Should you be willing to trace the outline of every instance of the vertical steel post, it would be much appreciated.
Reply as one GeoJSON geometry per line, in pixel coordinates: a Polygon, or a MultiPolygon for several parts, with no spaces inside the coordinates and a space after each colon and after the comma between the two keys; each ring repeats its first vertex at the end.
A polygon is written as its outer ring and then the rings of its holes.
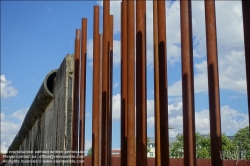
{"type": "Polygon", "coordinates": [[[165,1],[159,0],[157,2],[158,14],[158,18],[157,16],[158,22],[158,45],[159,65],[159,77],[160,107],[160,141],[161,165],[168,166],[169,164],[169,142],[168,121],[168,102],[167,93],[168,95],[167,88],[167,61],[166,40],[166,18],[165,5],[165,1]]]}
{"type": "Polygon", "coordinates": [[[161,166],[161,154],[160,133],[160,98],[159,93],[160,95],[159,82],[159,64],[158,45],[158,24],[157,17],[158,13],[157,6],[157,0],[154,0],[153,3],[153,26],[154,34],[153,32],[154,38],[154,100],[155,118],[155,165],[157,166],[161,166]]]}
{"type": "Polygon", "coordinates": [[[154,0],[153,3],[153,31],[154,37],[154,105],[155,113],[154,111],[155,117],[154,121],[155,123],[155,165],[157,166],[161,166],[161,155],[160,151],[161,147],[160,142],[160,98],[159,93],[160,95],[159,82],[159,64],[158,45],[158,21],[157,17],[158,13],[157,6],[157,0],[154,0]]]}
{"type": "Polygon", "coordinates": [[[127,113],[128,119],[128,129],[127,136],[128,134],[127,141],[127,151],[128,149],[127,156],[127,165],[131,166],[135,166],[136,162],[135,155],[135,34],[134,23],[135,25],[134,16],[134,1],[127,1],[127,29],[129,33],[127,33],[127,62],[127,88],[128,100],[127,105],[128,109],[127,113]]]}
{"type": "Polygon", "coordinates": [[[103,2],[103,44],[102,51],[103,49],[102,62],[102,111],[102,145],[101,164],[105,166],[108,166],[108,160],[110,153],[109,155],[108,148],[108,129],[109,107],[109,58],[109,50],[110,50],[109,46],[110,34],[109,36],[110,29],[109,31],[110,23],[109,25],[110,7],[110,0],[106,0],[104,1],[103,2]]]}
{"type": "MultiPolygon", "coordinates": [[[[242,5],[243,19],[244,37],[245,51],[245,55],[246,73],[247,89],[248,101],[248,106],[249,124],[250,127],[250,1],[244,0],[242,0],[242,5]]],[[[250,129],[249,127],[249,131],[250,133],[250,129]]],[[[250,135],[249,136],[250,138],[250,135]]]]}
{"type": "Polygon", "coordinates": [[[95,166],[99,166],[99,151],[100,147],[99,140],[99,120],[100,115],[99,110],[100,106],[100,99],[99,101],[100,95],[100,90],[101,86],[100,81],[100,50],[99,31],[99,6],[94,6],[94,12],[93,41],[93,88],[92,113],[92,140],[92,165],[95,166]]]}
{"type": "Polygon", "coordinates": [[[100,56],[99,54],[100,59],[99,74],[100,75],[99,80],[99,123],[98,121],[99,129],[99,135],[98,133],[99,137],[99,165],[102,165],[100,164],[102,159],[101,155],[102,153],[102,148],[101,150],[102,146],[101,147],[102,139],[102,60],[103,62],[102,57],[102,51],[103,35],[101,34],[99,34],[99,42],[100,56]]]}
{"type": "MultiPolygon", "coordinates": [[[[87,48],[87,18],[83,18],[82,21],[82,26],[81,51],[81,75],[80,94],[80,128],[79,133],[80,131],[79,145],[80,143],[79,147],[80,155],[83,156],[84,154],[83,155],[85,140],[85,110],[86,92],[86,66],[87,48]]],[[[83,166],[85,165],[83,161],[80,165],[83,166]]]]}
{"type": "Polygon", "coordinates": [[[181,46],[182,68],[182,90],[183,112],[183,123],[184,145],[184,166],[196,166],[196,152],[195,129],[195,121],[194,98],[194,87],[193,64],[193,55],[192,32],[192,17],[191,0],[181,0],[180,3],[181,30],[181,46]]]}
{"type": "Polygon", "coordinates": [[[127,1],[123,0],[121,3],[121,166],[127,166],[127,128],[128,124],[127,119],[127,75],[127,1]]]}
{"type": "Polygon", "coordinates": [[[136,165],[139,166],[146,166],[147,164],[147,107],[146,80],[146,1],[144,0],[136,0],[136,165]]]}
{"type": "Polygon", "coordinates": [[[221,157],[220,159],[220,154],[222,150],[221,137],[221,129],[220,108],[219,87],[218,65],[217,49],[216,28],[215,4],[215,0],[209,0],[205,1],[205,10],[206,30],[207,52],[207,58],[208,76],[208,80],[209,102],[210,124],[211,151],[211,165],[215,166],[222,166],[223,164],[221,157]]]}
{"type": "Polygon", "coordinates": [[[113,15],[110,15],[109,20],[110,26],[109,31],[110,29],[109,36],[110,34],[109,44],[110,42],[109,59],[109,106],[108,113],[109,111],[108,119],[109,117],[108,124],[108,153],[110,154],[108,160],[108,165],[110,166],[112,165],[111,161],[112,163],[111,153],[112,155],[112,96],[113,90],[112,92],[113,78],[113,15]]]}
{"type": "Polygon", "coordinates": [[[79,73],[80,55],[80,36],[81,30],[79,29],[76,30],[75,48],[74,61],[75,61],[74,72],[74,92],[73,97],[74,95],[73,102],[73,123],[72,121],[73,130],[72,135],[73,133],[72,146],[72,150],[74,151],[78,151],[78,125],[79,107],[79,73]]]}

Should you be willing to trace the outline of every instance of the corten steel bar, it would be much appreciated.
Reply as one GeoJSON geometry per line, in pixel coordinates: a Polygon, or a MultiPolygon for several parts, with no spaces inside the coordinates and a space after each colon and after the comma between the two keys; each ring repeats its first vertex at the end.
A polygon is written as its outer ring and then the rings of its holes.
{"type": "Polygon", "coordinates": [[[192,32],[192,17],[191,0],[180,0],[180,8],[181,30],[181,46],[182,68],[182,90],[183,112],[183,125],[184,147],[184,166],[196,166],[196,152],[195,129],[195,121],[194,98],[194,87],[193,64],[193,55],[192,32]]]}
{"type": "Polygon", "coordinates": [[[99,122],[100,112],[99,114],[100,106],[100,101],[99,99],[101,94],[100,91],[101,86],[100,81],[100,53],[99,24],[99,6],[94,6],[94,18],[93,45],[93,92],[92,109],[93,113],[92,120],[92,165],[95,166],[99,166],[99,151],[100,147],[99,136],[99,122]]]}
{"type": "Polygon", "coordinates": [[[112,150],[112,93],[113,93],[112,89],[113,81],[112,83],[113,77],[113,15],[110,15],[109,20],[110,26],[109,31],[110,29],[110,34],[109,32],[110,37],[109,42],[110,40],[109,61],[109,105],[108,112],[109,110],[108,121],[108,154],[110,154],[108,160],[108,165],[111,166],[112,164],[111,156],[112,150]]]}
{"type": "Polygon", "coordinates": [[[102,136],[102,141],[101,146],[102,144],[101,153],[101,165],[107,166],[108,164],[108,159],[110,154],[108,152],[108,144],[109,146],[108,139],[108,121],[109,115],[108,111],[109,107],[109,61],[109,41],[110,39],[109,32],[110,23],[109,25],[110,7],[110,2],[109,0],[105,0],[103,3],[103,38],[102,57],[102,106],[102,136]]]}
{"type": "Polygon", "coordinates": [[[166,24],[165,5],[165,1],[159,0],[157,2],[158,18],[157,16],[158,26],[158,41],[159,71],[159,79],[160,109],[160,141],[161,165],[168,166],[169,164],[169,143],[168,122],[168,113],[167,84],[167,61],[166,40],[166,24]]]}
{"type": "MultiPolygon", "coordinates": [[[[99,69],[100,67],[99,73],[100,77],[99,78],[99,123],[98,121],[99,129],[99,163],[102,163],[101,162],[101,156],[102,150],[101,152],[102,145],[101,147],[102,137],[101,135],[102,131],[102,126],[101,128],[102,122],[102,115],[101,117],[102,113],[102,43],[103,35],[101,34],[99,34],[99,43],[100,57],[99,55],[100,59],[100,65],[99,69]]],[[[100,165],[102,164],[100,164],[98,164],[100,165]]]]}
{"type": "Polygon", "coordinates": [[[159,93],[160,95],[159,88],[159,64],[158,45],[158,32],[157,11],[157,0],[154,0],[153,3],[153,21],[154,47],[154,106],[155,110],[154,114],[155,118],[155,154],[156,152],[155,161],[155,165],[157,166],[161,166],[161,162],[160,143],[160,98],[159,93]]]}
{"type": "MultiPolygon", "coordinates": [[[[85,110],[86,92],[86,66],[87,48],[87,18],[82,18],[82,29],[81,54],[81,75],[80,94],[80,128],[79,133],[80,131],[79,144],[79,151],[83,152],[84,151],[85,135],[85,110]]],[[[86,165],[84,163],[84,162],[79,164],[82,166],[86,165]]],[[[85,153],[80,153],[81,156],[85,155],[83,154],[85,153]]]]}
{"type": "Polygon", "coordinates": [[[75,48],[75,57],[74,55],[75,60],[74,77],[74,84],[73,105],[73,125],[72,124],[73,128],[72,135],[73,133],[72,146],[72,150],[74,151],[78,151],[78,125],[79,107],[79,73],[80,55],[80,36],[81,30],[79,29],[76,30],[75,48]]]}
{"type": "Polygon", "coordinates": [[[139,166],[146,166],[147,164],[147,123],[146,125],[147,119],[147,103],[146,98],[147,94],[146,93],[146,1],[144,0],[137,0],[136,3],[136,165],[139,166]]]}
{"type": "Polygon", "coordinates": [[[205,9],[206,31],[207,53],[208,80],[209,103],[210,123],[210,127],[211,149],[211,165],[214,166],[222,166],[223,164],[222,160],[220,157],[220,152],[222,151],[221,136],[221,127],[220,108],[219,87],[218,64],[217,49],[216,28],[215,5],[215,1],[213,0],[209,0],[205,1],[205,9]]]}
{"type": "Polygon", "coordinates": [[[121,2],[121,166],[127,166],[127,125],[128,127],[127,120],[127,1],[122,0],[124,1],[121,2]]]}
{"type": "MultiPolygon", "coordinates": [[[[250,127],[250,9],[250,1],[242,0],[242,4],[243,20],[244,36],[245,52],[245,56],[246,72],[247,88],[248,102],[248,106],[249,124],[250,127]]],[[[249,132],[250,134],[250,129],[249,132]]],[[[250,138],[250,135],[249,136],[250,138]]]]}
{"type": "Polygon", "coordinates": [[[127,92],[128,96],[127,107],[128,108],[127,113],[128,118],[127,121],[128,126],[127,130],[127,165],[130,166],[135,166],[136,162],[135,155],[135,47],[134,22],[134,1],[128,0],[127,3],[127,29],[129,33],[127,33],[127,62],[127,92]]]}

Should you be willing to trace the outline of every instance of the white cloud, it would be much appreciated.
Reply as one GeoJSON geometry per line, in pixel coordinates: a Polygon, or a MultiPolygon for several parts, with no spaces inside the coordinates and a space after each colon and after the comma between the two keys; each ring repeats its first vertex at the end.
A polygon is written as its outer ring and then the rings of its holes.
{"type": "Polygon", "coordinates": [[[29,108],[25,108],[23,109],[17,110],[17,111],[11,114],[11,117],[18,119],[19,122],[22,122],[24,120],[24,116],[25,117],[27,112],[29,108]]]}
{"type": "Polygon", "coordinates": [[[27,111],[30,108],[26,108],[15,111],[11,114],[4,115],[6,114],[2,112],[1,115],[1,147],[0,151],[4,153],[6,153],[8,148],[12,142],[15,136],[19,130],[25,116],[27,111]]]}
{"type": "MultiPolygon", "coordinates": [[[[230,108],[230,106],[226,105],[225,105],[221,107],[221,120],[222,132],[224,132],[228,135],[232,135],[240,129],[248,125],[248,115],[243,113],[240,111],[230,108]]],[[[168,113],[169,119],[169,126],[173,128],[174,129],[169,130],[169,133],[171,137],[177,136],[175,135],[183,132],[183,118],[182,111],[183,107],[182,102],[174,102],[173,104],[169,104],[168,106],[169,114],[168,113]]],[[[195,112],[195,117],[196,131],[202,133],[202,134],[206,134],[210,133],[209,114],[209,110],[207,109],[203,109],[203,110],[195,112]]],[[[152,116],[148,116],[147,120],[147,124],[149,128],[153,128],[154,126],[154,117],[151,112],[155,111],[154,110],[154,102],[152,101],[148,103],[148,108],[149,114],[152,116]]]]}
{"type": "Polygon", "coordinates": [[[112,99],[112,103],[113,101],[112,106],[112,119],[114,122],[120,120],[120,116],[121,110],[120,112],[121,108],[121,98],[120,94],[117,94],[113,96],[112,99]]]}
{"type": "MultiPolygon", "coordinates": [[[[246,94],[245,64],[244,51],[242,19],[241,3],[236,1],[224,2],[226,1],[216,1],[216,16],[218,56],[219,68],[219,74],[220,88],[232,90],[241,93],[246,94]]],[[[208,88],[207,77],[206,47],[205,17],[204,12],[204,2],[200,1],[193,1],[192,4],[193,27],[194,45],[194,57],[198,57],[200,59],[196,59],[194,66],[196,72],[194,76],[195,92],[207,92],[208,88]]],[[[181,95],[182,88],[181,85],[181,79],[169,86],[169,95],[175,96],[181,95]]]]}
{"type": "MultiPolygon", "coordinates": [[[[222,57],[219,58],[219,85],[221,89],[226,89],[241,93],[246,94],[246,77],[245,75],[246,71],[245,69],[244,54],[245,53],[241,52],[232,51],[231,53],[226,56],[222,57]]],[[[201,92],[207,92],[208,90],[208,84],[207,67],[207,63],[204,59],[204,61],[195,64],[194,67],[196,69],[197,73],[194,77],[195,93],[201,92]]],[[[181,95],[182,91],[182,85],[181,80],[180,80],[169,86],[169,95],[172,96],[181,95]]]]}
{"type": "Polygon", "coordinates": [[[12,81],[6,79],[5,75],[2,74],[1,77],[1,97],[6,98],[13,97],[17,95],[18,93],[18,91],[14,88],[16,87],[11,86],[12,82],[12,81]]]}
{"type": "Polygon", "coordinates": [[[113,88],[115,88],[119,87],[119,83],[117,81],[113,86],[113,88]]]}
{"type": "Polygon", "coordinates": [[[84,155],[87,155],[87,153],[90,147],[91,149],[92,145],[92,140],[85,140],[85,150],[86,154],[84,155]]]}

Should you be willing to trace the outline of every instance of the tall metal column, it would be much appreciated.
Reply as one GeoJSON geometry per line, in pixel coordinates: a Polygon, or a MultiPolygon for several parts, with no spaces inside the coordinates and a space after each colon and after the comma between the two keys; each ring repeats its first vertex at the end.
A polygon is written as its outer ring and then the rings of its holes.
{"type": "Polygon", "coordinates": [[[208,77],[208,81],[209,103],[210,123],[210,127],[211,149],[211,165],[214,166],[222,166],[223,164],[221,157],[220,159],[220,154],[222,150],[221,137],[221,128],[220,107],[219,86],[218,63],[217,49],[216,26],[215,5],[215,1],[213,0],[209,0],[205,1],[205,10],[206,30],[207,52],[207,57],[208,77]]]}
{"type": "Polygon", "coordinates": [[[100,81],[100,53],[99,24],[99,6],[94,6],[94,23],[93,30],[94,28],[93,35],[93,90],[92,111],[93,109],[92,118],[92,165],[95,166],[99,166],[99,152],[100,148],[99,135],[100,137],[99,131],[100,123],[99,125],[100,115],[99,109],[100,107],[100,99],[99,101],[100,95],[100,90],[101,86],[100,81]]]}
{"type": "Polygon", "coordinates": [[[127,128],[128,124],[127,119],[127,74],[127,2],[128,1],[124,0],[121,3],[121,166],[127,166],[127,128]]]}
{"type": "Polygon", "coordinates": [[[128,123],[127,142],[127,151],[128,149],[127,156],[127,165],[130,166],[135,166],[136,162],[135,153],[135,37],[134,26],[135,22],[134,17],[134,1],[128,0],[127,3],[127,29],[129,33],[127,33],[127,84],[127,88],[128,100],[127,105],[128,109],[127,114],[128,118],[127,125],[128,123]]]}
{"type": "MultiPolygon", "coordinates": [[[[242,0],[242,4],[243,20],[244,35],[245,51],[245,56],[246,72],[247,88],[248,102],[248,106],[249,124],[250,127],[250,1],[244,0],[242,0]]],[[[250,129],[249,127],[249,131],[250,133],[250,129]]]]}
{"type": "Polygon", "coordinates": [[[184,166],[196,166],[196,152],[195,129],[195,120],[194,97],[194,87],[193,64],[193,52],[192,29],[192,17],[191,0],[181,0],[180,3],[181,30],[181,46],[182,68],[182,91],[183,113],[183,123],[184,145],[184,166]]]}
{"type": "Polygon", "coordinates": [[[103,34],[102,61],[102,110],[102,139],[101,158],[101,165],[106,166],[108,166],[108,160],[109,156],[108,147],[109,143],[108,142],[108,129],[109,107],[109,55],[110,45],[109,47],[110,41],[110,34],[109,36],[110,30],[109,31],[110,26],[109,22],[110,10],[110,2],[109,0],[105,0],[104,2],[103,0],[103,34]]]}
{"type": "Polygon", "coordinates": [[[81,30],[79,29],[76,30],[75,48],[74,59],[75,63],[74,74],[74,82],[73,105],[73,120],[72,124],[73,128],[72,135],[73,135],[72,142],[72,150],[74,151],[78,151],[78,125],[79,107],[79,73],[80,55],[80,38],[81,30]]]}
{"type": "MultiPolygon", "coordinates": [[[[80,131],[79,144],[79,150],[82,157],[85,154],[81,153],[84,151],[85,137],[85,110],[86,92],[86,66],[87,48],[87,18],[83,18],[82,21],[82,29],[81,54],[81,75],[80,94],[80,126],[79,133],[80,131]]],[[[82,166],[86,165],[84,163],[84,162],[79,164],[82,166]]]]}
{"type": "Polygon", "coordinates": [[[111,161],[112,163],[111,153],[112,155],[112,96],[113,90],[112,92],[113,86],[112,88],[113,82],[113,15],[110,15],[109,19],[110,25],[110,29],[109,27],[110,32],[109,33],[110,37],[109,42],[110,46],[109,49],[109,58],[108,56],[109,62],[109,100],[108,98],[109,103],[109,107],[108,111],[109,113],[108,118],[108,153],[110,154],[108,160],[108,165],[110,166],[112,165],[111,161]]]}
{"type": "Polygon", "coordinates": [[[161,165],[168,166],[169,164],[169,143],[168,122],[168,98],[167,93],[168,95],[167,88],[167,61],[166,40],[166,22],[165,1],[159,0],[157,2],[158,14],[158,18],[157,16],[158,22],[158,42],[159,68],[159,82],[160,112],[160,145],[161,165]]]}
{"type": "Polygon", "coordinates": [[[159,93],[160,95],[159,82],[159,64],[158,45],[158,17],[157,0],[154,0],[153,3],[153,25],[154,49],[154,110],[155,108],[154,114],[155,120],[154,118],[155,126],[155,165],[157,166],[161,166],[161,155],[160,151],[161,147],[160,140],[160,98],[159,93]]]}
{"type": "Polygon", "coordinates": [[[147,165],[147,109],[146,78],[146,1],[144,0],[137,0],[136,3],[136,165],[139,166],[143,166],[147,165]]]}

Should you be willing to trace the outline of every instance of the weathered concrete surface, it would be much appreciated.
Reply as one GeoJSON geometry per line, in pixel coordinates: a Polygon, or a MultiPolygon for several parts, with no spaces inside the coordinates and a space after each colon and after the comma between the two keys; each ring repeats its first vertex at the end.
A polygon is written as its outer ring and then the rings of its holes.
{"type": "MultiPolygon", "coordinates": [[[[71,55],[67,55],[63,61],[59,69],[57,70],[55,83],[53,88],[54,96],[51,101],[46,107],[43,113],[34,124],[24,140],[21,144],[18,149],[14,150],[23,151],[53,151],[57,150],[62,151],[71,151],[72,141],[72,95],[74,64],[74,57],[71,55]]],[[[26,165],[70,165],[68,164],[53,164],[32,163],[28,164],[23,164],[26,165]]],[[[20,163],[16,164],[12,164],[8,163],[5,165],[23,165],[20,163]]]]}

